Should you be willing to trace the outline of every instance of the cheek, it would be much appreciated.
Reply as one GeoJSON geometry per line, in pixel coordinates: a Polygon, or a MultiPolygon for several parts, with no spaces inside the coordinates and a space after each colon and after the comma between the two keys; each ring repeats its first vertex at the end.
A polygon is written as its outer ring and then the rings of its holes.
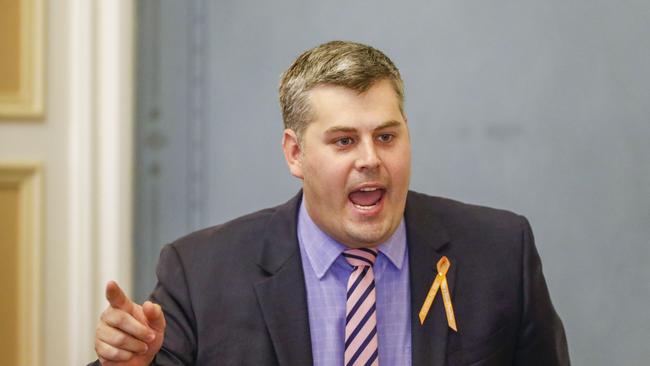
{"type": "Polygon", "coordinates": [[[305,182],[307,183],[324,195],[329,195],[344,190],[346,181],[346,175],[341,163],[335,161],[330,158],[324,157],[321,159],[314,159],[310,161],[304,166],[305,176],[305,182]]]}
{"type": "Polygon", "coordinates": [[[410,169],[411,165],[410,160],[410,155],[408,151],[406,151],[401,154],[394,155],[391,159],[387,161],[387,165],[391,178],[392,182],[395,184],[408,186],[410,178],[410,169]]]}
{"type": "Polygon", "coordinates": [[[316,168],[318,170],[318,174],[320,178],[320,184],[323,190],[324,191],[333,196],[345,192],[347,177],[346,171],[333,162],[327,162],[316,168]]]}
{"type": "Polygon", "coordinates": [[[345,186],[350,169],[352,165],[349,157],[335,154],[325,153],[321,154],[310,162],[310,172],[319,180],[319,184],[327,187],[333,191],[340,189],[341,185],[345,186]]]}

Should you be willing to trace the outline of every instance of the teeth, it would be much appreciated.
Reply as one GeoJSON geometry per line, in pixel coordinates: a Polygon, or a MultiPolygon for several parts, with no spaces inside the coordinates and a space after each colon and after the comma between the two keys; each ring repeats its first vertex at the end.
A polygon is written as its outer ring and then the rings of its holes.
{"type": "Polygon", "coordinates": [[[361,210],[371,210],[376,204],[375,205],[367,206],[360,205],[356,204],[353,204],[355,207],[361,210]]]}
{"type": "Polygon", "coordinates": [[[365,192],[369,192],[374,191],[379,189],[380,188],[372,187],[364,187],[366,188],[361,188],[360,190],[365,192]]]}

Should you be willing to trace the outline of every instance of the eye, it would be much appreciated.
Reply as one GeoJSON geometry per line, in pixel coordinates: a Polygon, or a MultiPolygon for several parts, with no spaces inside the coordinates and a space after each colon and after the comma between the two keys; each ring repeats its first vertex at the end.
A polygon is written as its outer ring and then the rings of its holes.
{"type": "Polygon", "coordinates": [[[392,141],[394,137],[394,135],[386,133],[378,136],[377,138],[380,142],[387,143],[392,141]]]}
{"type": "Polygon", "coordinates": [[[353,139],[349,137],[341,137],[335,141],[335,144],[338,146],[343,147],[351,145],[353,143],[353,139]]]}

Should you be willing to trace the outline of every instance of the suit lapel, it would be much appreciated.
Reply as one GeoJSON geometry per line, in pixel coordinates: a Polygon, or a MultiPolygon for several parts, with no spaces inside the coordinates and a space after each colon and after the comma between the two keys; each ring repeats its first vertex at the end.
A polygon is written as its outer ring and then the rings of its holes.
{"type": "MultiPolygon", "coordinates": [[[[437,273],[436,265],[443,255],[450,238],[439,217],[433,214],[413,192],[409,192],[405,214],[409,255],[411,299],[412,365],[430,365],[443,366],[446,361],[446,348],[449,331],[447,320],[440,291],[439,290],[423,324],[421,325],[418,316],[421,307],[437,273]]],[[[457,263],[455,259],[447,256],[451,263],[451,267],[447,274],[447,279],[453,299],[454,288],[456,281],[456,273],[457,263]]]]}
{"type": "Polygon", "coordinates": [[[296,231],[297,211],[302,191],[296,197],[278,208],[269,221],[262,250],[257,263],[269,276],[255,285],[256,295],[280,365],[308,365],[313,363],[309,327],[307,299],[302,266],[296,231]]]}

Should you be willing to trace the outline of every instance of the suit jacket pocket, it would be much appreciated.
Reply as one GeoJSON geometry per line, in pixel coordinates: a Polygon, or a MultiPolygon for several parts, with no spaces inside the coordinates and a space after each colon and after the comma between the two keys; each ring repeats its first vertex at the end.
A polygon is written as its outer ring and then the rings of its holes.
{"type": "MultiPolygon", "coordinates": [[[[477,339],[455,348],[449,350],[447,361],[448,366],[491,365],[504,365],[503,360],[504,356],[500,354],[506,351],[508,342],[507,331],[507,327],[502,325],[498,330],[483,338],[477,339]],[[493,363],[487,361],[492,360],[501,360],[500,363],[493,363]],[[484,364],[482,361],[488,362],[484,364]]],[[[509,363],[506,361],[506,365],[509,363]]]]}

